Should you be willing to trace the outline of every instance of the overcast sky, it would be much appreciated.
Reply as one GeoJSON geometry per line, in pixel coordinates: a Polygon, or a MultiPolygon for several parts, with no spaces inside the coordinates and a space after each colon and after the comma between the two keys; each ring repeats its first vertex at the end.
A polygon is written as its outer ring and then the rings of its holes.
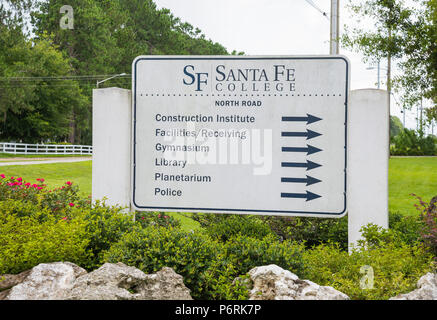
{"type": "MultiPolygon", "coordinates": [[[[174,15],[200,29],[208,38],[225,46],[229,52],[233,50],[242,51],[249,55],[300,55],[329,54],[330,21],[304,0],[154,0],[158,7],[170,9],[174,15]]],[[[340,48],[340,54],[346,55],[350,59],[352,67],[351,84],[351,89],[370,88],[376,88],[377,78],[377,71],[365,69],[370,66],[362,62],[362,56],[340,48]]],[[[347,0],[341,0],[340,19],[341,33],[344,24],[358,24],[350,16],[348,11],[345,7],[347,0]]],[[[406,112],[406,127],[416,128],[416,109],[406,112]]],[[[331,0],[312,0],[316,5],[329,16],[331,0]]],[[[401,106],[392,100],[392,115],[396,115],[402,120],[401,106]]],[[[384,83],[380,87],[385,89],[386,71],[381,69],[381,79],[384,83]]],[[[361,21],[360,25],[369,24],[369,21],[361,21]]],[[[381,67],[386,68],[386,61],[382,61],[381,67]]]]}

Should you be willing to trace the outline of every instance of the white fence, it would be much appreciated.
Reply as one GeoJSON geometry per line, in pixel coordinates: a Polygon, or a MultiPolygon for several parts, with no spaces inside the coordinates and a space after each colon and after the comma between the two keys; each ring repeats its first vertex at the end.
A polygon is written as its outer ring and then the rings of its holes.
{"type": "Polygon", "coordinates": [[[0,142],[0,153],[19,154],[26,154],[33,155],[37,154],[70,155],[92,155],[92,151],[93,147],[85,145],[66,145],[44,144],[35,144],[13,143],[8,143],[0,142]]]}

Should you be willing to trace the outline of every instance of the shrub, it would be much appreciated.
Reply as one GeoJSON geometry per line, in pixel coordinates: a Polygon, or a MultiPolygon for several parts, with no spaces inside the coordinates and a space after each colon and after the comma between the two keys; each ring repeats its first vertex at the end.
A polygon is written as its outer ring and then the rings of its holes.
{"type": "Polygon", "coordinates": [[[148,227],[146,226],[152,225],[164,227],[169,227],[178,228],[181,226],[181,222],[177,219],[163,212],[158,213],[152,212],[136,212],[135,215],[135,221],[143,227],[148,227]]]}
{"type": "Polygon", "coordinates": [[[147,273],[153,273],[159,271],[165,266],[170,267],[183,276],[186,286],[191,289],[192,296],[196,298],[212,298],[215,296],[211,292],[211,280],[217,281],[217,272],[223,264],[222,257],[223,252],[222,245],[208,236],[198,232],[187,233],[179,229],[151,226],[128,233],[105,254],[105,261],[110,262],[122,262],[130,266],[134,266],[147,273]]]}
{"type": "Polygon", "coordinates": [[[336,242],[343,250],[347,250],[348,246],[348,233],[347,216],[338,219],[330,218],[291,217],[264,217],[264,219],[270,226],[273,231],[284,239],[305,243],[306,247],[310,248],[316,245],[329,242],[336,242]]]}
{"type": "Polygon", "coordinates": [[[430,203],[425,202],[419,197],[413,194],[419,200],[419,204],[415,205],[418,210],[421,211],[420,217],[422,221],[421,238],[423,242],[426,247],[434,256],[437,260],[437,196],[431,199],[430,203]]]}
{"type": "Polygon", "coordinates": [[[262,239],[269,234],[273,234],[269,226],[259,217],[248,215],[224,214],[193,214],[193,219],[199,222],[207,234],[214,238],[224,242],[237,235],[242,235],[262,239]]]}
{"type": "Polygon", "coordinates": [[[31,268],[40,263],[54,262],[59,261],[69,261],[80,265],[87,261],[88,257],[87,250],[88,240],[86,234],[86,223],[81,219],[59,219],[52,215],[46,209],[39,211],[34,205],[34,213],[29,213],[32,207],[17,200],[0,201],[0,274],[7,273],[18,273],[31,268]],[[27,214],[20,216],[14,213],[15,211],[19,212],[23,207],[27,214]]]}
{"type": "Polygon", "coordinates": [[[304,249],[303,245],[299,245],[288,240],[281,242],[274,236],[270,235],[260,239],[241,235],[237,235],[229,240],[225,245],[226,258],[231,261],[235,268],[237,275],[246,273],[255,267],[264,265],[275,264],[281,267],[299,275],[304,273],[304,265],[302,259],[302,253],[304,249]]]}
{"type": "Polygon", "coordinates": [[[397,233],[398,239],[407,244],[413,245],[418,244],[421,240],[420,234],[423,227],[423,223],[420,216],[405,216],[399,213],[389,213],[389,229],[399,232],[397,233]]]}
{"type": "Polygon", "coordinates": [[[390,149],[390,153],[394,155],[419,156],[428,155],[428,156],[437,154],[436,140],[434,136],[429,136],[425,137],[423,132],[412,130],[407,129],[403,129],[397,136],[393,138],[393,144],[390,149]]]}
{"type": "Polygon", "coordinates": [[[72,214],[72,218],[73,220],[77,218],[82,219],[86,222],[86,236],[89,241],[87,248],[89,254],[89,258],[87,262],[81,265],[84,269],[91,270],[100,267],[103,263],[103,258],[105,251],[110,249],[111,245],[119,241],[125,233],[129,232],[135,229],[135,223],[132,214],[124,212],[122,207],[114,206],[108,206],[104,203],[97,201],[94,205],[87,208],[76,208],[72,214]]]}
{"type": "Polygon", "coordinates": [[[68,180],[63,186],[48,191],[43,178],[37,179],[36,183],[26,181],[19,177],[14,177],[6,178],[4,174],[0,174],[0,201],[4,201],[10,199],[20,200],[24,202],[36,205],[40,208],[48,208],[55,215],[60,218],[65,216],[65,211],[73,207],[84,207],[90,205],[90,199],[82,199],[78,194],[79,188],[68,180]]]}
{"type": "Polygon", "coordinates": [[[409,292],[415,288],[417,280],[425,273],[432,270],[431,257],[418,245],[408,245],[396,239],[396,232],[385,231],[380,228],[369,225],[362,230],[366,238],[350,255],[336,244],[323,244],[303,253],[303,260],[306,266],[305,277],[320,285],[331,286],[347,295],[352,299],[387,299],[401,293],[409,292]],[[363,266],[371,266],[374,273],[374,284],[373,289],[361,288],[360,282],[364,275],[360,271],[363,266]]]}
{"type": "Polygon", "coordinates": [[[191,289],[192,297],[200,299],[242,299],[247,298],[247,292],[243,283],[233,280],[256,266],[273,263],[301,274],[303,269],[302,254],[303,247],[287,241],[280,243],[275,236],[270,235],[262,239],[253,238],[241,235],[236,236],[224,244],[202,232],[185,232],[179,229],[150,226],[127,234],[105,254],[105,262],[121,262],[138,268],[147,273],[157,272],[165,266],[170,267],[183,276],[185,284],[191,289]]]}

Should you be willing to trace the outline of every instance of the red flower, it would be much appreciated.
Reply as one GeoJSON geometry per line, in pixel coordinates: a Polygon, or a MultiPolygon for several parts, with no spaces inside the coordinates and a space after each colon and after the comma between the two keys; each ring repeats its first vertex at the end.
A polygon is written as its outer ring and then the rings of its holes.
{"type": "Polygon", "coordinates": [[[5,177],[5,176],[6,175],[2,174],[0,176],[3,180],[5,177]]]}
{"type": "Polygon", "coordinates": [[[69,205],[70,207],[74,207],[75,205],[75,204],[70,202],[69,205]]]}
{"type": "Polygon", "coordinates": [[[20,177],[16,179],[18,180],[16,181],[21,182],[22,180],[22,178],[20,177]]]}
{"type": "Polygon", "coordinates": [[[70,186],[72,185],[72,182],[68,181],[65,183],[70,186]]]}

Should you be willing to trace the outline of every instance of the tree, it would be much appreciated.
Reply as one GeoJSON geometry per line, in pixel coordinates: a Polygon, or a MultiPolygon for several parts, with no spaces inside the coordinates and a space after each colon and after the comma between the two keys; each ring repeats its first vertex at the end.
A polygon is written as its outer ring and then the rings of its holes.
{"type": "Polygon", "coordinates": [[[371,31],[358,27],[350,29],[346,26],[342,41],[345,46],[362,53],[367,61],[370,60],[373,62],[383,59],[387,59],[388,66],[387,71],[387,81],[388,101],[390,106],[390,95],[392,88],[392,82],[391,71],[392,59],[402,57],[405,39],[404,34],[405,26],[409,24],[412,13],[410,9],[406,8],[402,0],[367,0],[358,2],[350,0],[348,5],[357,18],[370,18],[374,27],[371,31]]]}
{"type": "Polygon", "coordinates": [[[398,135],[404,128],[399,118],[395,116],[390,116],[390,138],[392,139],[398,135]]]}
{"type": "Polygon", "coordinates": [[[52,80],[67,76],[71,71],[70,63],[66,57],[48,40],[41,40],[33,42],[24,39],[5,53],[13,62],[8,64],[8,70],[20,71],[20,77],[10,77],[11,71],[7,81],[3,81],[3,88],[0,103],[4,116],[0,134],[1,139],[10,140],[16,140],[31,143],[51,141],[64,141],[69,134],[70,129],[69,124],[70,120],[68,116],[73,108],[79,108],[84,106],[84,98],[77,82],[70,80],[60,82],[52,80]]]}
{"type": "MultiPolygon", "coordinates": [[[[131,63],[136,56],[148,54],[206,54],[210,55],[227,54],[225,47],[204,38],[201,31],[173,16],[168,9],[158,9],[153,1],[149,0],[70,0],[69,4],[74,9],[74,30],[64,30],[59,27],[60,9],[66,2],[62,0],[45,0],[40,2],[38,9],[32,12],[32,22],[34,26],[34,31],[38,38],[49,36],[53,41],[69,58],[73,67],[73,75],[108,75],[124,73],[131,73],[131,63]]],[[[70,117],[73,121],[72,126],[75,132],[73,142],[91,143],[91,127],[92,123],[91,100],[92,89],[95,85],[95,80],[91,82],[84,79],[81,83],[81,88],[88,99],[87,108],[80,110],[73,109],[70,117]]],[[[131,81],[127,78],[117,78],[104,83],[105,85],[116,84],[120,87],[130,89],[131,81]]]]}
{"type": "Polygon", "coordinates": [[[407,7],[403,0],[365,0],[358,3],[350,1],[349,7],[357,18],[370,18],[374,23],[374,28],[370,30],[357,27],[351,29],[346,27],[346,32],[342,39],[343,44],[347,47],[362,53],[367,61],[377,61],[381,59],[388,59],[387,84],[387,89],[390,93],[392,88],[402,94],[402,101],[405,107],[411,107],[423,98],[431,99],[436,103],[437,81],[437,0],[416,0],[417,7],[407,7]],[[391,59],[396,59],[400,72],[398,76],[392,79],[391,74],[391,59]]]}
{"type": "Polygon", "coordinates": [[[402,75],[398,80],[399,85],[404,88],[404,92],[403,99],[407,105],[411,106],[418,103],[424,98],[429,99],[434,102],[434,107],[427,110],[427,121],[437,120],[437,0],[428,0],[426,1],[418,1],[423,5],[417,11],[415,15],[416,19],[409,27],[406,34],[405,59],[400,64],[403,71],[402,75]]]}

